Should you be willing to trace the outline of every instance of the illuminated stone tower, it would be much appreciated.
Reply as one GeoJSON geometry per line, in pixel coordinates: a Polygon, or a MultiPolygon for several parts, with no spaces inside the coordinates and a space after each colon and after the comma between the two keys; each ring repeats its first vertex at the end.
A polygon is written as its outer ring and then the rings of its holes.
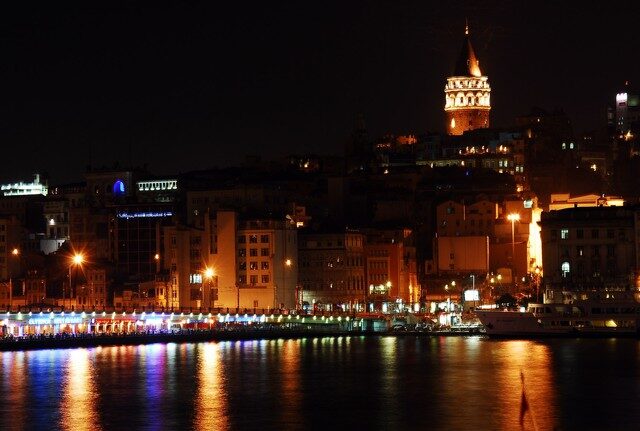
{"type": "Polygon", "coordinates": [[[468,23],[465,27],[465,37],[461,52],[457,62],[453,76],[447,78],[445,89],[445,110],[447,134],[452,135],[461,135],[464,131],[489,127],[490,101],[490,87],[487,76],[483,76],[470,41],[468,23]]]}

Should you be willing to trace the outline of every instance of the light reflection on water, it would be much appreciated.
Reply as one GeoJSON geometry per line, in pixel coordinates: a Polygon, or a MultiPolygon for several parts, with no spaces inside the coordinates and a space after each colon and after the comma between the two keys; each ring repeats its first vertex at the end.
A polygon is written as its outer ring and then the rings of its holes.
{"type": "Polygon", "coordinates": [[[94,363],[90,356],[93,352],[83,349],[75,349],[69,351],[65,358],[64,371],[60,401],[60,407],[61,415],[60,428],[67,430],[99,430],[103,428],[98,420],[96,409],[96,401],[98,394],[94,382],[95,371],[93,369],[94,363]]]}
{"type": "Polygon", "coordinates": [[[168,429],[222,430],[237,429],[288,430],[311,429],[401,429],[518,430],[521,393],[520,371],[524,373],[530,412],[525,418],[525,429],[533,429],[532,413],[538,430],[567,429],[622,429],[640,421],[640,410],[635,401],[640,393],[640,342],[636,340],[599,340],[497,341],[472,337],[397,338],[393,337],[331,337],[318,339],[222,342],[111,347],[0,353],[0,386],[4,394],[0,403],[0,429],[45,429],[53,427],[72,430],[131,429],[163,430],[168,429]]]}

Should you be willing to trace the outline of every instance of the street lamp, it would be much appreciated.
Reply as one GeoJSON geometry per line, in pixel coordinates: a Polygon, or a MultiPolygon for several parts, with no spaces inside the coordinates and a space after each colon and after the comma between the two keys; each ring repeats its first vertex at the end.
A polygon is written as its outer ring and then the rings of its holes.
{"type": "Polygon", "coordinates": [[[540,284],[541,270],[539,266],[536,266],[535,271],[534,269],[535,274],[536,284],[536,302],[539,302],[539,288],[540,284]]]}
{"type": "MultiPolygon", "coordinates": [[[[13,306],[12,305],[12,294],[13,290],[12,277],[13,273],[9,267],[9,307],[13,306]]],[[[16,258],[18,257],[20,253],[18,248],[14,247],[11,252],[12,256],[16,258]]]]}
{"type": "Polygon", "coordinates": [[[204,276],[208,281],[208,286],[207,284],[208,290],[207,295],[209,299],[208,307],[215,308],[215,301],[217,298],[217,287],[212,289],[212,286],[215,275],[215,271],[211,268],[207,267],[204,272],[204,276]]]}
{"type": "Polygon", "coordinates": [[[512,251],[511,260],[513,274],[512,275],[515,281],[515,222],[520,220],[520,216],[519,213],[512,213],[508,215],[507,214],[507,219],[512,222],[511,223],[512,243],[512,251]]]}
{"type": "MultiPolygon", "coordinates": [[[[75,266],[76,278],[77,282],[77,268],[82,265],[84,261],[84,257],[82,253],[75,253],[71,259],[71,264],[69,267],[69,278],[70,296],[70,300],[73,296],[73,290],[72,279],[71,268],[75,266]]],[[[63,287],[63,309],[65,305],[65,291],[63,287]]]]}
{"type": "Polygon", "coordinates": [[[284,262],[284,269],[282,273],[282,297],[284,301],[279,304],[276,289],[278,287],[274,288],[274,306],[279,309],[281,308],[281,305],[286,303],[287,295],[288,295],[287,288],[287,279],[291,268],[293,264],[292,259],[286,258],[284,262]]]}

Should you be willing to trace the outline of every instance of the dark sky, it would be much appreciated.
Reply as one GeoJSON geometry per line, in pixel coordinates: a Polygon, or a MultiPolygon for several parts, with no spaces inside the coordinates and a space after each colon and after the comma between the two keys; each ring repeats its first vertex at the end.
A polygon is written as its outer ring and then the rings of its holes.
{"type": "Polygon", "coordinates": [[[603,126],[605,109],[625,80],[640,82],[639,9],[633,2],[601,2],[595,7],[584,2],[402,1],[355,1],[171,2],[22,2],[6,4],[0,14],[1,137],[4,159],[0,179],[26,179],[37,170],[49,172],[54,183],[80,179],[86,164],[148,164],[151,171],[160,174],[236,164],[248,153],[269,158],[290,153],[340,153],[358,113],[363,114],[370,134],[441,131],[444,83],[461,48],[465,16],[469,18],[473,40],[483,73],[488,75],[492,88],[492,125],[506,126],[533,106],[565,109],[579,131],[603,126]]]}

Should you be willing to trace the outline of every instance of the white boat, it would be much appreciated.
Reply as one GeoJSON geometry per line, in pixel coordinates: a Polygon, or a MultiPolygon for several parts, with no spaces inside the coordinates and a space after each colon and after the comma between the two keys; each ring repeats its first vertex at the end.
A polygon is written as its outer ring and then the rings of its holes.
{"type": "Polygon", "coordinates": [[[476,314],[486,330],[487,335],[497,337],[579,336],[636,336],[639,331],[640,305],[635,294],[621,291],[571,292],[548,292],[543,303],[530,303],[525,311],[487,310],[476,310],[476,314]]]}

